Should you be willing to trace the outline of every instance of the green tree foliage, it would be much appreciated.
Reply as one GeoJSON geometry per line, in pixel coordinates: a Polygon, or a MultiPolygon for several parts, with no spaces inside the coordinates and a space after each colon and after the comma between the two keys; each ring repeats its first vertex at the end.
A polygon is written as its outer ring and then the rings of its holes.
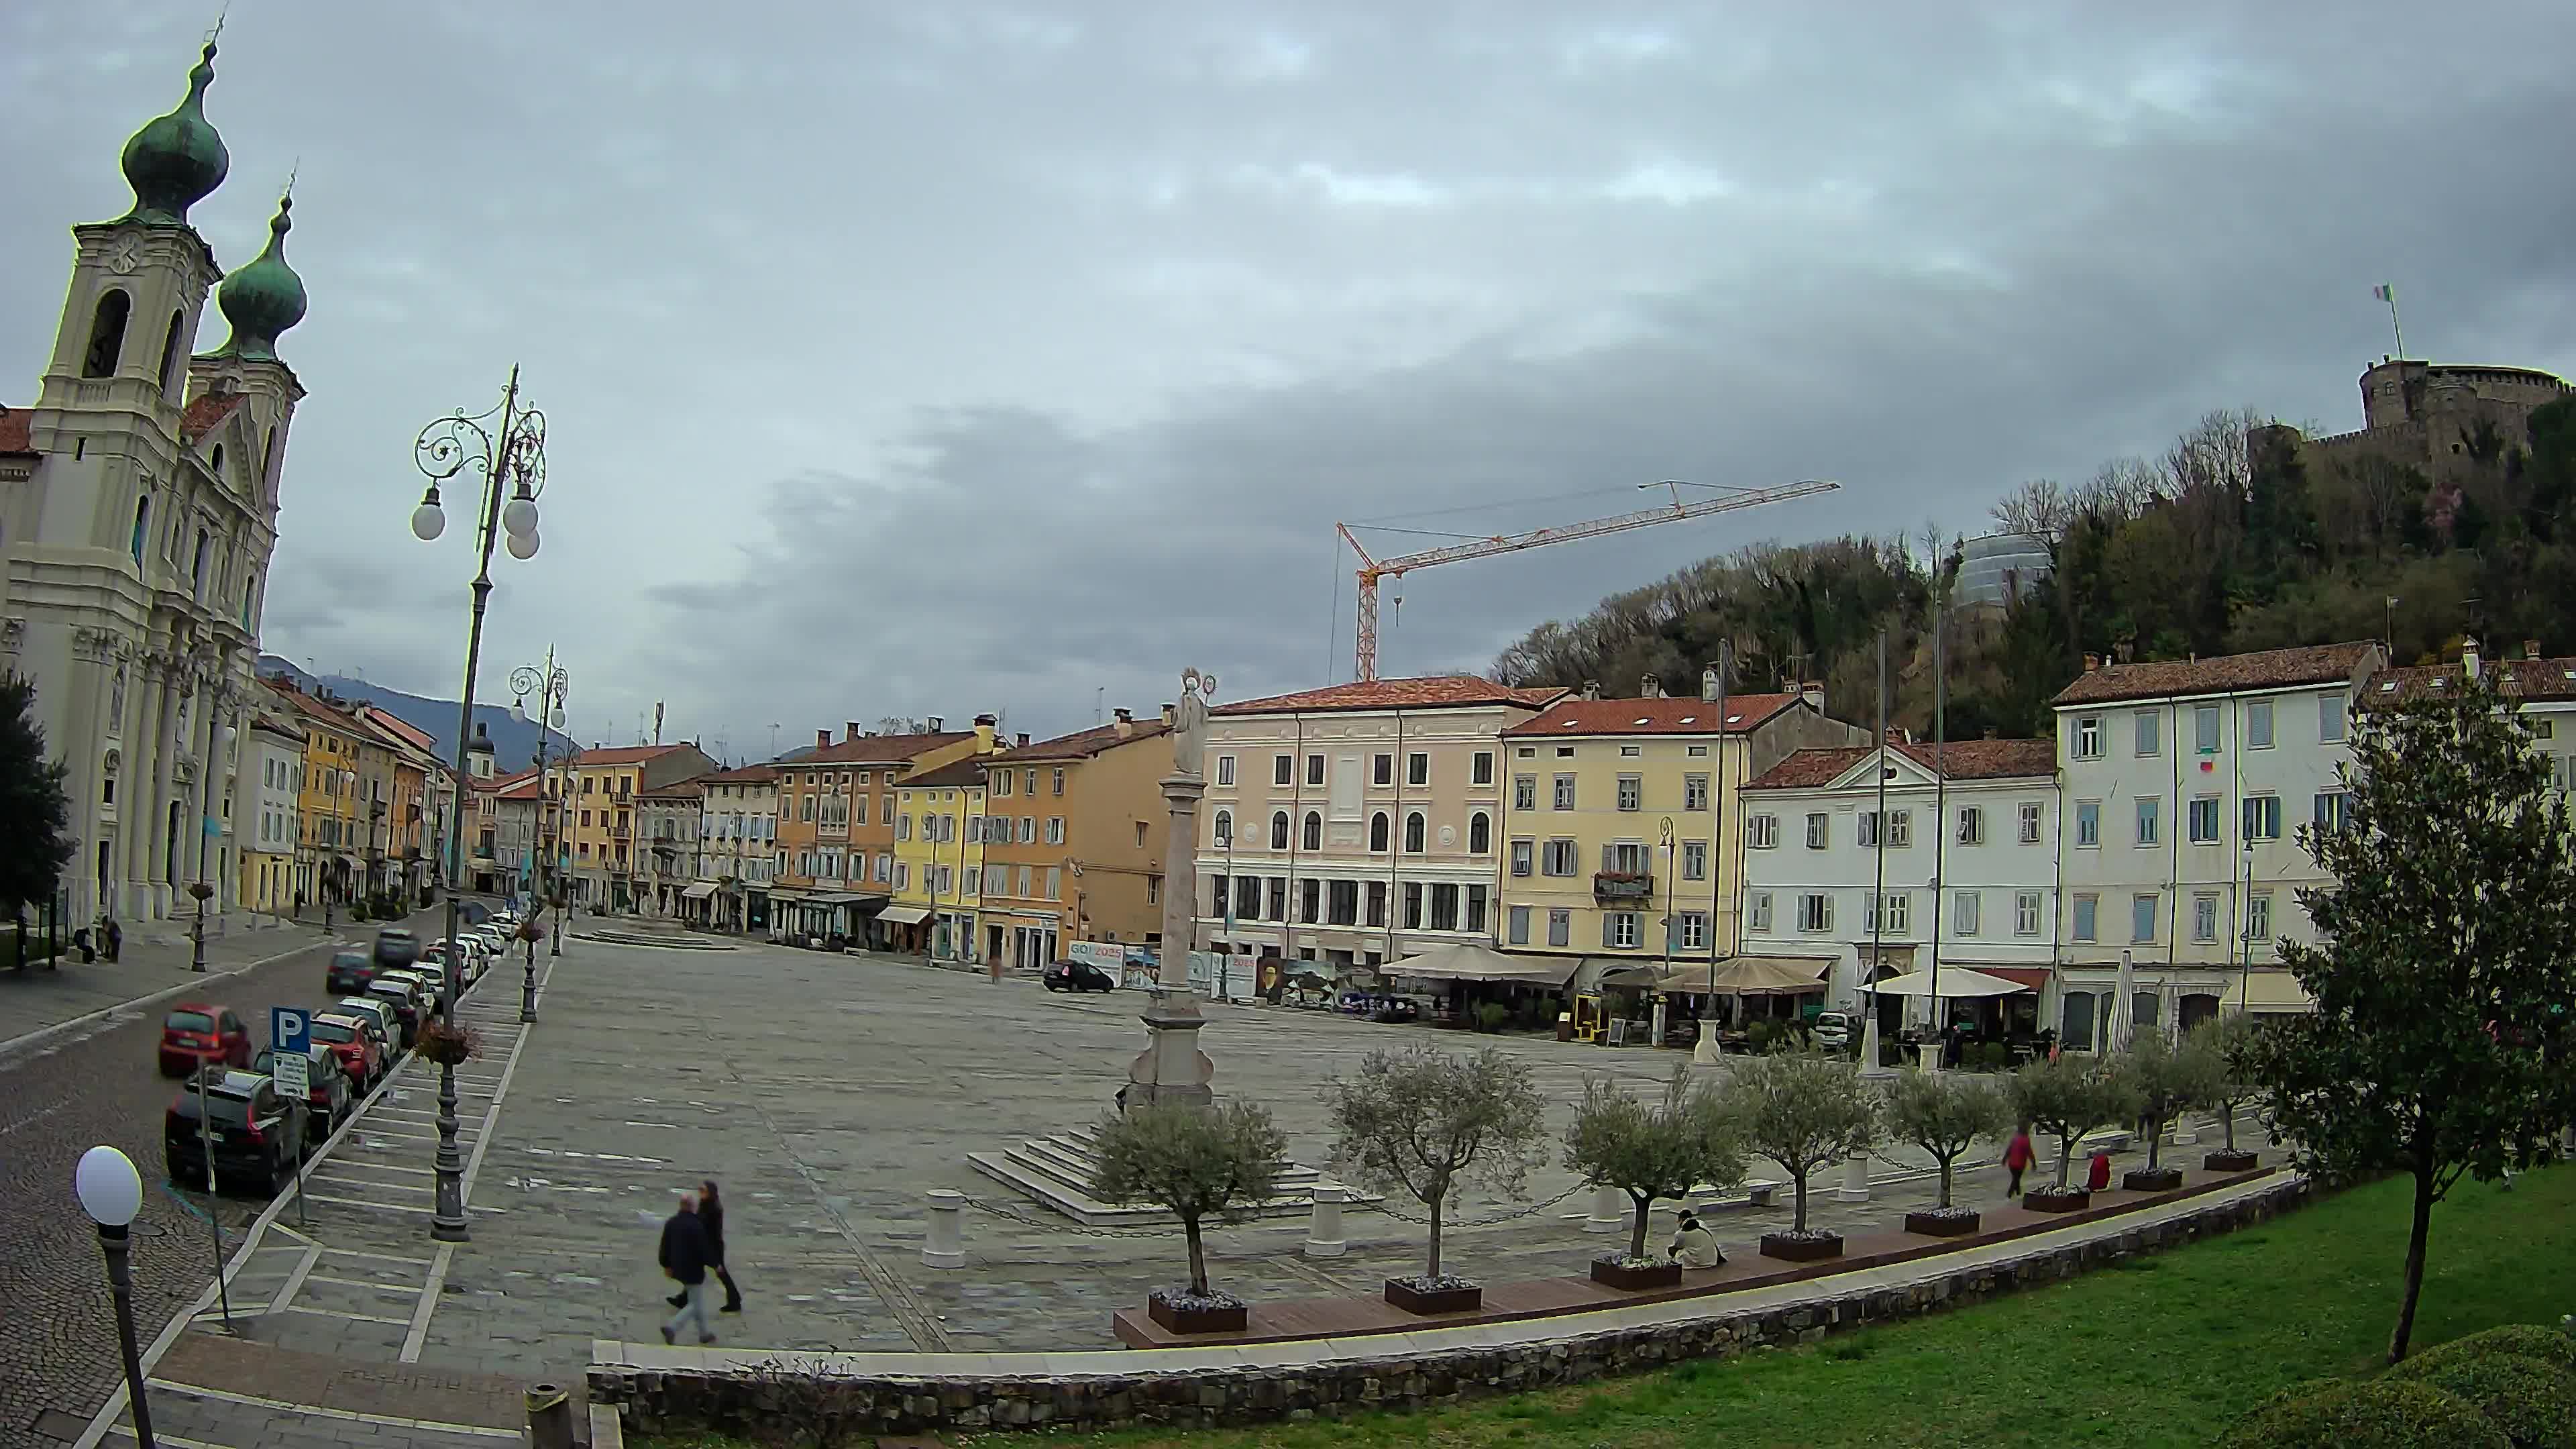
{"type": "Polygon", "coordinates": [[[1728,1109],[1750,1151],[1778,1165],[1792,1180],[1794,1191],[1793,1231],[1807,1231],[1810,1180],[1816,1172],[1870,1150],[1881,1138],[1880,1100],[1862,1085],[1857,1064],[1840,1058],[1786,1052],[1729,1059],[1732,1074],[1724,1092],[1728,1109]]]}
{"type": "Polygon", "coordinates": [[[2227,1069],[2205,1033],[2197,1030],[2177,1045],[2169,1043],[2160,1032],[2145,1032],[2117,1065],[2129,1093],[2136,1102],[2139,1123],[2149,1128],[2148,1169],[2161,1166],[2160,1150],[2165,1131],[2185,1113],[2210,1103],[2219,1091],[2227,1069]]]}
{"type": "Polygon", "coordinates": [[[1153,1204],[1172,1212],[1182,1223],[1187,1244],[1191,1294],[1205,1297],[1209,1290],[1202,1235],[1204,1219],[1224,1221],[1272,1196],[1285,1161],[1286,1139],[1264,1107],[1243,1101],[1210,1110],[1176,1105],[1145,1104],[1105,1117],[1094,1134],[1100,1160],[1093,1190],[1103,1201],[1153,1204]]]}
{"type": "Polygon", "coordinates": [[[1336,1137],[1331,1159],[1338,1170],[1375,1189],[1403,1191],[1423,1203],[1430,1213],[1427,1278],[1440,1278],[1444,1206],[1463,1180],[1499,1193],[1518,1192],[1545,1143],[1544,1101],[1526,1064],[1494,1047],[1463,1056],[1418,1043],[1408,1049],[1373,1051],[1353,1076],[1329,1079],[1320,1092],[1336,1137]]]}
{"type": "Polygon", "coordinates": [[[2060,1139],[2056,1185],[2062,1189],[2070,1184],[2074,1148],[2080,1139],[2093,1131],[2134,1118],[2138,1103],[2132,1086],[2113,1065],[2070,1053],[2052,1059],[2043,1057],[2026,1064],[2013,1075],[2008,1091],[2015,1116],[2060,1139]]]}
{"type": "Polygon", "coordinates": [[[1956,1160],[1978,1141],[1998,1136],[2010,1125],[2009,1107],[2002,1092],[1983,1078],[1956,1072],[1925,1072],[1918,1066],[1905,1069],[1886,1088],[1885,1120],[1890,1136],[1923,1149],[1939,1163],[1939,1208],[1951,1208],[1956,1160]]]}
{"type": "Polygon", "coordinates": [[[14,913],[32,904],[51,900],[75,847],[70,835],[65,765],[48,758],[43,733],[34,716],[36,693],[33,681],[12,673],[0,678],[0,843],[0,904],[14,913]]]}
{"type": "Polygon", "coordinates": [[[2321,1385],[2262,1405],[2234,1428],[2222,1442],[2222,1449],[2514,1449],[2512,1442],[2475,1404],[2431,1385],[2415,1382],[2375,1380],[2321,1385]]]}
{"type": "Polygon", "coordinates": [[[1651,1105],[1614,1083],[1590,1079],[1564,1140],[1564,1165],[1590,1186],[1619,1188],[1632,1198],[1633,1212],[1629,1257],[1645,1257],[1650,1210],[1655,1200],[1680,1198],[1703,1184],[1723,1192],[1743,1183],[1748,1163],[1733,1122],[1715,1093],[1704,1084],[1694,1089],[1687,1066],[1676,1066],[1660,1101],[1651,1105]]]}
{"type": "Polygon", "coordinates": [[[2207,1097],[2200,1105],[2208,1109],[2220,1124],[2225,1151],[2236,1151],[2235,1122],[2240,1111],[2260,1099],[2261,1088],[2253,1073],[2253,1059],[2262,1024],[2251,1014],[2239,1013],[2196,1027],[2190,1037],[2196,1049],[2208,1052],[2215,1064],[2207,1097]]]}
{"type": "Polygon", "coordinates": [[[2337,831],[2302,827],[2300,842],[2335,887],[2300,891],[2321,945],[2283,941],[2283,959],[2317,1003],[2314,1013],[2266,1026],[2250,1060],[2272,1120],[2308,1170],[2332,1177],[2394,1171],[2411,1177],[2415,1190],[2401,1302],[2387,1357],[2404,1358],[2420,1293],[2432,1208],[2464,1174],[2490,1179],[2547,1151],[2547,1139],[2576,1116],[2576,870],[2566,799],[2549,787],[2547,759],[2488,679],[2460,680],[2460,687],[2362,714],[2353,728],[2348,825],[2337,831]]]}

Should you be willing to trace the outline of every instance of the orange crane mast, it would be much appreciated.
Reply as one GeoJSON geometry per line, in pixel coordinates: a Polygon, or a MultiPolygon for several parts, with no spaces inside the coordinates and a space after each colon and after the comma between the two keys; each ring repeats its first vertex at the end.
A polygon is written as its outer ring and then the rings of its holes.
{"type": "Polygon", "coordinates": [[[1672,504],[1509,535],[1476,538],[1383,560],[1373,557],[1345,522],[1335,527],[1362,563],[1357,571],[1356,681],[1375,680],[1379,583],[1383,579],[1430,566],[1490,556],[1721,513],[1840,490],[1838,481],[1808,480],[1768,490],[1725,489],[1723,496],[1685,503],[1679,488],[1718,486],[1669,481],[1640,488],[1665,487],[1672,491],[1672,504]]]}

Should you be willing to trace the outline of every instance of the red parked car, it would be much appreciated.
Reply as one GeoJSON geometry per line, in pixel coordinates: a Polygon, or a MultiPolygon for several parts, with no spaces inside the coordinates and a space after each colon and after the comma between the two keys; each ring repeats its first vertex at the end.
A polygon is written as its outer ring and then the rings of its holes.
{"type": "Polygon", "coordinates": [[[357,1093],[363,1095],[381,1077],[384,1065],[382,1047],[359,1020],[346,1014],[331,1013],[314,1016],[310,1024],[310,1038],[315,1046],[326,1048],[335,1057],[357,1093]]]}
{"type": "Polygon", "coordinates": [[[249,1035],[240,1018],[227,1008],[204,1002],[181,1002],[166,1015],[158,1053],[159,1069],[164,1077],[183,1077],[204,1066],[246,1067],[254,1054],[249,1035]]]}

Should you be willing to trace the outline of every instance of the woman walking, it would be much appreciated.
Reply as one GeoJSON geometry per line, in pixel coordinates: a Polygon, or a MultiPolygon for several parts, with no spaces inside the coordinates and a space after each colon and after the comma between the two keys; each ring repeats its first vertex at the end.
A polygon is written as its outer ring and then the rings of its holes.
{"type": "Polygon", "coordinates": [[[2023,1176],[2035,1161],[2035,1152],[2031,1138],[2029,1123],[2019,1123],[2001,1159],[2010,1174],[2008,1197],[2017,1198],[2021,1195],[2023,1176]]]}
{"type": "MultiPolygon", "coordinates": [[[[697,1214],[708,1245],[709,1270],[724,1286],[726,1299],[719,1311],[725,1313],[742,1312],[742,1295],[727,1266],[724,1233],[724,1213],[715,1180],[703,1180],[697,1206],[697,1214]]],[[[685,1300],[685,1292],[668,1300],[676,1307],[681,1306],[685,1300]]]]}

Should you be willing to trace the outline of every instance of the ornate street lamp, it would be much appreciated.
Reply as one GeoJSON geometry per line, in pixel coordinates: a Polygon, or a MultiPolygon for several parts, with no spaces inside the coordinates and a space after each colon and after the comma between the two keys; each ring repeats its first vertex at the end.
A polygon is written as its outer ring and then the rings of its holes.
{"type": "MultiPolygon", "coordinates": [[[[491,587],[490,565],[494,543],[504,535],[512,558],[531,559],[539,548],[537,499],[544,489],[545,415],[520,403],[515,365],[498,408],[477,415],[455,414],[429,423],[415,439],[415,465],[431,481],[410,521],[416,538],[435,541],[445,529],[439,484],[469,472],[479,473],[483,492],[474,518],[478,568],[471,585],[471,607],[454,767],[459,780],[470,776],[469,742],[482,631],[491,587]]],[[[435,1240],[459,1243],[469,1237],[462,1198],[463,1157],[459,1149],[455,1063],[442,1061],[438,1099],[435,1208],[430,1231],[435,1240]]],[[[447,875],[452,882],[462,874],[462,812],[448,820],[447,875]]],[[[444,972],[439,1003],[441,1017],[452,1025],[457,972],[444,972]]],[[[459,933],[459,898],[448,892],[446,938],[453,945],[459,933]]]]}
{"type": "Polygon", "coordinates": [[[204,952],[204,923],[205,903],[214,893],[213,888],[201,879],[188,886],[188,892],[197,903],[191,926],[192,956],[191,973],[203,973],[207,970],[204,952]]]}
{"type": "MultiPolygon", "coordinates": [[[[525,665],[513,670],[510,679],[514,717],[527,721],[526,702],[531,695],[537,696],[537,739],[532,759],[538,797],[532,810],[529,895],[541,903],[553,870],[538,855],[545,835],[541,823],[547,802],[545,772],[549,730],[563,726],[569,684],[567,672],[554,664],[554,650],[550,645],[543,669],[525,665]]],[[[533,915],[521,924],[520,934],[525,944],[521,1022],[530,1023],[537,1021],[534,936],[529,934],[543,914],[540,904],[533,915]]]]}
{"type": "Polygon", "coordinates": [[[131,1301],[130,1226],[142,1207],[143,1189],[137,1168],[126,1155],[111,1145],[91,1147],[77,1162],[74,1185],[77,1199],[96,1225],[106,1263],[125,1373],[134,1436],[140,1449],[153,1449],[156,1442],[151,1425],[131,1301]]]}

